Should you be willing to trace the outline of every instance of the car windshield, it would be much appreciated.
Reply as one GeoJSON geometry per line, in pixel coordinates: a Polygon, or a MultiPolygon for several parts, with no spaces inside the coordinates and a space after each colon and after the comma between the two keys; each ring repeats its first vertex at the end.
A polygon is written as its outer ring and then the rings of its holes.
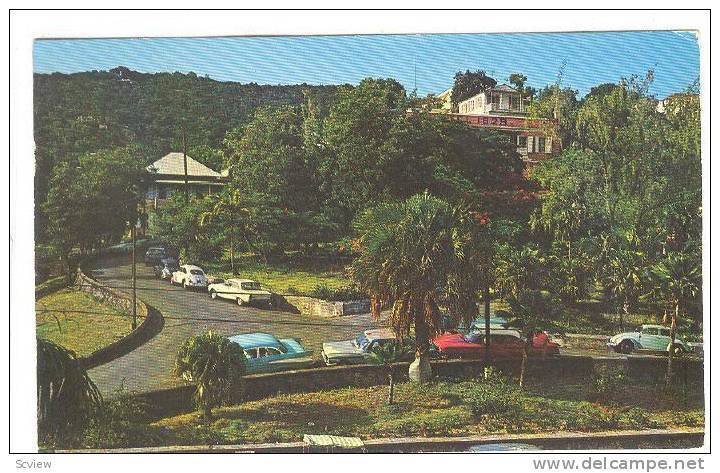
{"type": "Polygon", "coordinates": [[[256,282],[244,282],[242,283],[241,284],[241,288],[245,290],[260,290],[260,283],[256,282]]]}
{"type": "Polygon", "coordinates": [[[204,275],[203,270],[193,269],[189,272],[193,275],[204,275]]]}
{"type": "Polygon", "coordinates": [[[361,334],[355,339],[354,343],[357,348],[363,348],[369,344],[369,340],[368,339],[364,334],[361,334]]]}

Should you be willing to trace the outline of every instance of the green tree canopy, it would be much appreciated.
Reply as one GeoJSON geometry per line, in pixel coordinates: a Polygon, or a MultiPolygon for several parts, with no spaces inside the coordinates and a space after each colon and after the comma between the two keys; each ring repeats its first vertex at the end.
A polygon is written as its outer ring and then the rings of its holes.
{"type": "Polygon", "coordinates": [[[474,71],[467,70],[464,72],[456,72],[451,96],[454,108],[461,102],[482,92],[488,89],[496,86],[497,82],[495,79],[487,75],[484,71],[480,70],[474,71]]]}
{"type": "Polygon", "coordinates": [[[440,297],[448,300],[450,305],[465,312],[454,312],[466,320],[474,318],[477,312],[476,305],[481,282],[481,274],[466,272],[476,259],[484,242],[480,223],[461,209],[456,209],[444,201],[425,193],[400,202],[381,204],[362,213],[354,223],[357,239],[357,257],[351,265],[350,274],[362,289],[367,290],[375,302],[373,306],[374,315],[379,316],[379,306],[392,303],[391,325],[400,338],[409,335],[410,329],[414,330],[417,347],[417,358],[422,367],[427,361],[430,338],[438,332],[440,320],[438,305],[440,297]]]}

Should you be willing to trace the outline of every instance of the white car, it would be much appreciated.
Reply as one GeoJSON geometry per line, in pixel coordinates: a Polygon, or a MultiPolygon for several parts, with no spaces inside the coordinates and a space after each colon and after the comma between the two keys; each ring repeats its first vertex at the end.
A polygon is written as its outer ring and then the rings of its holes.
{"type": "Polygon", "coordinates": [[[195,288],[204,288],[208,286],[208,280],[206,274],[200,267],[186,264],[180,266],[179,270],[172,273],[170,283],[181,285],[186,289],[195,288]]]}
{"type": "Polygon", "coordinates": [[[233,278],[208,285],[208,292],[213,299],[218,297],[235,301],[240,306],[248,304],[260,304],[269,306],[272,305],[272,296],[271,292],[262,289],[259,282],[248,279],[233,278]]]}

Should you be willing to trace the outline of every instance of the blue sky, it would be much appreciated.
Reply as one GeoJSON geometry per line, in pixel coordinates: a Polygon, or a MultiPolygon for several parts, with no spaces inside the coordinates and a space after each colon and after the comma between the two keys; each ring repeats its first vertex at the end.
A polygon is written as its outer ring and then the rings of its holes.
{"type": "Polygon", "coordinates": [[[632,74],[644,74],[650,67],[655,69],[655,81],[650,92],[660,98],[683,89],[699,76],[699,46],[692,32],[657,32],[466,34],[254,37],[105,39],[37,40],[34,46],[34,70],[42,73],[105,70],[121,65],[143,72],[192,72],[218,80],[270,84],[326,84],[355,83],[365,77],[393,77],[411,91],[417,83],[418,94],[438,93],[452,85],[455,71],[482,69],[503,83],[512,72],[523,72],[528,78],[528,86],[540,87],[555,82],[562,63],[566,61],[563,85],[579,90],[581,95],[599,83],[617,81],[632,74]]]}

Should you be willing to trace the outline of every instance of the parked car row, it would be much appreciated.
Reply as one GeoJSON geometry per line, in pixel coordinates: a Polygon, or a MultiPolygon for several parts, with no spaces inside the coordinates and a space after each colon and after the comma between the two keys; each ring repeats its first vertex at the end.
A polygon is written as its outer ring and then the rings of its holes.
{"type": "MultiPolygon", "coordinates": [[[[528,356],[550,356],[559,354],[559,345],[551,340],[545,332],[536,332],[526,339],[522,337],[519,331],[501,328],[491,328],[490,335],[490,355],[493,359],[510,358],[522,358],[526,349],[528,356]]],[[[395,335],[389,328],[367,330],[359,335],[356,339],[336,342],[324,342],[322,352],[323,361],[329,366],[343,364],[358,364],[366,362],[375,348],[390,343],[397,342],[395,335]]],[[[474,330],[466,334],[456,332],[444,333],[434,338],[431,343],[430,354],[432,358],[445,358],[482,359],[485,355],[484,332],[474,330]]],[[[414,342],[410,337],[402,341],[414,347],[414,342]]],[[[411,360],[414,356],[410,350],[406,362],[411,360]]]]}
{"type": "Polygon", "coordinates": [[[272,306],[273,300],[271,292],[262,288],[259,282],[249,279],[233,278],[225,280],[217,278],[211,279],[199,266],[188,264],[180,265],[173,252],[164,247],[153,247],[148,249],[145,255],[145,264],[154,264],[153,268],[154,274],[158,279],[167,280],[174,285],[179,285],[186,289],[207,289],[209,296],[213,299],[220,298],[234,301],[239,305],[257,305],[272,306]]]}
{"type": "MultiPolygon", "coordinates": [[[[311,353],[296,339],[279,339],[268,333],[238,334],[229,338],[242,346],[248,361],[248,373],[255,373],[304,368],[315,365],[311,353]]],[[[518,330],[497,327],[491,324],[489,354],[492,359],[519,359],[526,355],[530,357],[542,357],[559,355],[561,347],[544,332],[536,331],[523,337],[518,330]]],[[[323,342],[321,355],[325,366],[363,364],[368,362],[373,350],[389,343],[398,343],[396,336],[390,328],[367,329],[351,340],[323,342]]],[[[450,359],[482,359],[485,355],[485,331],[472,330],[468,333],[450,332],[441,334],[432,340],[430,354],[431,358],[450,359]]],[[[623,352],[631,352],[638,349],[664,351],[669,350],[669,328],[657,325],[643,325],[632,332],[622,333],[611,338],[608,346],[623,352]]],[[[685,340],[679,337],[676,342],[676,353],[691,351],[685,340]]],[[[414,339],[405,337],[402,343],[414,348],[414,339]]],[[[405,362],[414,359],[413,350],[406,350],[405,362]]]]}

